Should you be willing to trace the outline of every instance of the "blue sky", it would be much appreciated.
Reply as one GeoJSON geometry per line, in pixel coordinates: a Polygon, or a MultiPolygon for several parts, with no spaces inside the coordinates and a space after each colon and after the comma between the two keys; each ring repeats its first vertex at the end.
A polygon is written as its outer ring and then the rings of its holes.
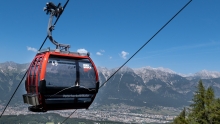
{"type": "MultiPolygon", "coordinates": [[[[126,61],[130,57],[182,7],[189,1],[187,0],[178,1],[174,0],[86,0],[70,0],[63,14],[57,24],[53,33],[54,38],[59,42],[72,45],[70,51],[76,51],[80,49],[85,49],[91,53],[91,57],[97,66],[112,68],[118,67],[126,61]]],[[[177,72],[186,74],[200,71],[204,69],[212,71],[220,71],[220,6],[220,0],[215,0],[206,1],[194,0],[188,6],[142,50],[125,66],[136,68],[147,66],[169,68],[177,72]]],[[[0,63],[8,61],[13,61],[19,63],[26,63],[31,62],[36,53],[35,50],[39,48],[47,34],[46,30],[49,18],[43,10],[43,8],[48,0],[18,0],[14,1],[7,0],[1,1],[0,14],[0,41],[1,45],[0,54],[0,63]]],[[[43,48],[49,47],[53,49],[56,48],[48,39],[43,48]]],[[[52,0],[56,4],[59,2],[65,3],[65,0],[52,0]]]]}

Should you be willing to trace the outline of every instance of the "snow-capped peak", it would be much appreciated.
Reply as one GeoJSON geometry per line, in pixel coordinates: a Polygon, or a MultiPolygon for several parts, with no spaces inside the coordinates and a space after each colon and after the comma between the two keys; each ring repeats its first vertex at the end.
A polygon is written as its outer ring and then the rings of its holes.
{"type": "Polygon", "coordinates": [[[99,67],[97,68],[99,73],[102,73],[106,80],[107,80],[107,79],[110,75],[111,73],[108,68],[104,67],[99,67]]]}
{"type": "Polygon", "coordinates": [[[172,70],[167,68],[161,67],[155,68],[148,66],[145,67],[133,69],[137,72],[140,71],[140,72],[144,72],[142,71],[147,69],[148,70],[157,71],[166,72],[171,74],[175,74],[177,73],[172,70]]]}
{"type": "MultiPolygon", "coordinates": [[[[121,72],[133,72],[133,69],[130,68],[126,66],[125,66],[121,68],[120,71],[121,72]]],[[[118,68],[117,67],[117,69],[118,69],[118,68]]],[[[116,69],[115,68],[115,70],[116,70],[116,69]]]]}
{"type": "Polygon", "coordinates": [[[203,71],[198,72],[193,75],[195,77],[200,77],[202,79],[207,79],[216,78],[220,77],[220,72],[215,71],[201,70],[203,71]]]}

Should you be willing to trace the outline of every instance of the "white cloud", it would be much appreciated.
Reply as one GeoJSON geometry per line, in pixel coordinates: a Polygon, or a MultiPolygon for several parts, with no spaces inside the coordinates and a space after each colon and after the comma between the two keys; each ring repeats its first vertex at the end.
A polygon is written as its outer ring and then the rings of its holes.
{"type": "Polygon", "coordinates": [[[112,59],[111,55],[109,58],[110,59],[112,59]]]}
{"type": "Polygon", "coordinates": [[[77,52],[80,53],[88,53],[88,51],[86,49],[82,48],[83,49],[78,49],[77,52]]]}
{"type": "Polygon", "coordinates": [[[102,53],[98,52],[97,51],[96,55],[104,55],[102,53]]]}
{"type": "Polygon", "coordinates": [[[102,54],[106,51],[104,50],[100,50],[100,52],[96,52],[96,55],[100,55],[98,56],[104,55],[102,54]]]}
{"type": "Polygon", "coordinates": [[[27,50],[30,51],[36,52],[39,51],[35,48],[34,48],[27,46],[27,50]]]}
{"type": "Polygon", "coordinates": [[[129,53],[124,51],[122,51],[120,55],[123,59],[126,59],[127,55],[129,55],[129,53]]]}

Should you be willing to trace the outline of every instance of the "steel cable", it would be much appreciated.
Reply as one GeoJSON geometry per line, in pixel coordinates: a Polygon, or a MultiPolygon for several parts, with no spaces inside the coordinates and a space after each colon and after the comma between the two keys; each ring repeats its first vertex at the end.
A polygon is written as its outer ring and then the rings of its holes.
{"type": "MultiPolygon", "coordinates": [[[[99,88],[99,89],[103,87],[117,72],[127,63],[135,56],[138,52],[150,42],[161,30],[165,27],[179,14],[192,0],[191,0],[181,8],[172,18],[159,29],[149,40],[136,51],[125,63],[121,66],[107,79],[99,88]]],[[[71,113],[71,115],[64,120],[61,124],[63,124],[67,119],[71,117],[72,113],[73,115],[77,109],[75,111],[71,113]]]]}
{"type": "Polygon", "coordinates": [[[192,0],[191,0],[181,8],[172,18],[159,29],[149,40],[136,51],[124,64],[121,65],[123,66],[121,66],[107,79],[99,88],[99,89],[105,85],[119,70],[133,58],[136,54],[150,42],[161,30],[165,27],[179,14],[192,0]]]}

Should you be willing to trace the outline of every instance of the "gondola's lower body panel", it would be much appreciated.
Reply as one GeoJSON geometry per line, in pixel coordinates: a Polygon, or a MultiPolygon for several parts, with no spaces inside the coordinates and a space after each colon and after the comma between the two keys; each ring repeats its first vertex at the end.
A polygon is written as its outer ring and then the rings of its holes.
{"type": "Polygon", "coordinates": [[[95,94],[85,94],[63,95],[56,95],[50,96],[46,95],[44,100],[42,104],[38,101],[38,95],[34,94],[25,94],[24,93],[23,98],[24,103],[30,104],[34,106],[30,106],[28,109],[33,112],[45,112],[49,110],[57,110],[74,109],[88,109],[88,108],[92,103],[95,97],[95,94]]]}

